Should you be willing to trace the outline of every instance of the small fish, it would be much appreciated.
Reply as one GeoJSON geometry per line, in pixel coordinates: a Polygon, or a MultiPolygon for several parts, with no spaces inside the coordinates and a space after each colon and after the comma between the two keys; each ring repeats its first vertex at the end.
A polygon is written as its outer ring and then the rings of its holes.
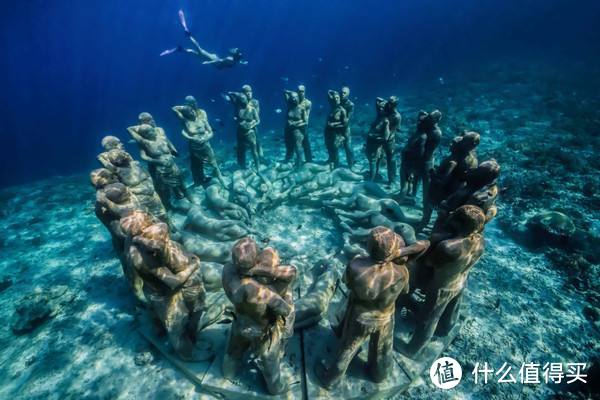
{"type": "Polygon", "coordinates": [[[262,243],[267,244],[270,242],[270,238],[267,237],[267,238],[262,239],[262,243]]]}
{"type": "Polygon", "coordinates": [[[439,77],[438,80],[438,82],[442,85],[446,84],[445,83],[443,77],[439,77]]]}
{"type": "Polygon", "coordinates": [[[287,77],[281,77],[280,79],[285,82],[288,82],[289,80],[289,78],[287,77]]]}
{"type": "Polygon", "coordinates": [[[350,69],[350,66],[346,65],[347,66],[344,66],[345,71],[346,70],[350,69]]]}
{"type": "Polygon", "coordinates": [[[224,93],[221,94],[221,95],[223,99],[227,101],[231,101],[231,99],[229,95],[224,93]]]}
{"type": "Polygon", "coordinates": [[[210,102],[215,103],[216,101],[216,100],[211,98],[210,101],[210,102]]]}
{"type": "Polygon", "coordinates": [[[299,224],[296,229],[299,230],[301,229],[303,225],[301,224],[299,224]]]}
{"type": "Polygon", "coordinates": [[[276,111],[274,112],[278,114],[282,113],[282,109],[278,108],[277,108],[273,111],[276,111]]]}
{"type": "Polygon", "coordinates": [[[319,62],[323,62],[323,58],[322,57],[318,57],[317,60],[319,62]]]}

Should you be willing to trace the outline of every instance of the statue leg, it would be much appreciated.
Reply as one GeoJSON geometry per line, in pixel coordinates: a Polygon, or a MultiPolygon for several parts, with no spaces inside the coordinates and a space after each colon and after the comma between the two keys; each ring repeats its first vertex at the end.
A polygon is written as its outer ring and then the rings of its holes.
{"type": "Polygon", "coordinates": [[[173,295],[165,298],[158,298],[151,296],[152,307],[165,328],[167,332],[170,344],[181,359],[188,361],[192,361],[194,346],[187,334],[187,327],[189,319],[189,313],[185,303],[181,292],[178,292],[173,295]]]}
{"type": "Polygon", "coordinates": [[[308,128],[306,125],[303,129],[303,139],[302,144],[305,158],[306,162],[311,162],[313,161],[312,156],[312,152],[309,139],[308,132],[308,128]]]}
{"type": "Polygon", "coordinates": [[[367,339],[371,332],[368,328],[355,321],[348,321],[346,320],[334,362],[330,366],[326,366],[321,362],[317,363],[316,369],[315,373],[325,388],[332,388],[340,382],[345,374],[349,365],[364,342],[367,339]]]}
{"type": "Polygon", "coordinates": [[[280,394],[288,390],[288,385],[281,376],[281,361],[284,351],[284,342],[279,338],[267,338],[264,343],[261,344],[256,361],[257,366],[262,373],[266,383],[269,393],[275,395],[280,394]]]}
{"type": "Polygon", "coordinates": [[[285,157],[284,161],[287,163],[292,159],[294,148],[294,146],[292,134],[289,129],[286,128],[284,132],[285,155],[285,157]]]}
{"type": "Polygon", "coordinates": [[[296,130],[294,133],[294,151],[296,160],[296,164],[297,166],[301,166],[304,162],[303,157],[303,150],[302,143],[304,138],[301,132],[301,130],[296,130]]]}
{"type": "Polygon", "coordinates": [[[392,369],[393,357],[393,344],[394,318],[391,318],[389,322],[380,327],[377,331],[370,336],[368,363],[369,372],[373,380],[378,383],[386,379],[390,370],[392,369]]]}
{"type": "Polygon", "coordinates": [[[396,173],[396,163],[394,159],[394,149],[395,141],[386,141],[384,145],[384,150],[386,158],[387,167],[388,173],[388,183],[391,184],[394,182],[396,173]]]}
{"type": "Polygon", "coordinates": [[[335,136],[330,132],[325,131],[324,140],[327,153],[328,153],[328,158],[326,162],[327,163],[329,164],[333,162],[335,148],[334,147],[334,140],[335,136]]]}
{"type": "Polygon", "coordinates": [[[246,142],[244,137],[243,134],[242,134],[238,132],[237,139],[237,157],[238,165],[240,168],[245,169],[246,167],[246,161],[245,157],[246,149],[246,142]]]}
{"type": "Polygon", "coordinates": [[[258,172],[260,171],[260,158],[258,148],[256,141],[256,136],[253,132],[246,140],[248,141],[248,147],[250,147],[252,154],[257,173],[258,172]]]}
{"type": "Polygon", "coordinates": [[[225,353],[223,358],[222,371],[224,377],[231,380],[236,378],[237,374],[237,370],[245,353],[250,346],[250,341],[249,341],[239,333],[238,323],[234,321],[231,326],[227,342],[225,353]]]}
{"type": "Polygon", "coordinates": [[[436,336],[444,336],[448,334],[455,325],[457,321],[459,316],[460,306],[462,302],[463,290],[461,290],[448,304],[438,323],[435,333],[436,336]]]}
{"type": "Polygon", "coordinates": [[[190,147],[189,151],[190,157],[190,163],[191,171],[195,187],[203,184],[205,179],[204,168],[203,164],[202,159],[198,153],[197,155],[197,151],[193,150],[190,147]]]}
{"type": "Polygon", "coordinates": [[[352,153],[351,142],[351,135],[350,128],[348,128],[345,132],[344,149],[347,162],[348,166],[348,168],[352,168],[354,164],[353,151],[352,153]]]}

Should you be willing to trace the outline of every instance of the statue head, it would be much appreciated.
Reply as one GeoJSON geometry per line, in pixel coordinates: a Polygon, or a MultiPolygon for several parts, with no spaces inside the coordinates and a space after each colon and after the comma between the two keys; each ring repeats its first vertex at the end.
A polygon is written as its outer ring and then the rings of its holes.
{"type": "Polygon", "coordinates": [[[379,199],[379,203],[381,208],[381,214],[393,220],[396,219],[404,219],[405,217],[399,205],[395,200],[387,198],[379,199]]]}
{"type": "Polygon", "coordinates": [[[251,268],[256,265],[257,258],[258,254],[258,248],[256,242],[252,238],[248,237],[244,237],[236,242],[232,250],[232,260],[235,267],[242,270],[247,270],[251,268]]]}
{"type": "Polygon", "coordinates": [[[438,110],[436,109],[429,114],[429,118],[431,121],[431,123],[435,125],[435,124],[439,123],[442,118],[442,113],[438,110]]]}
{"type": "Polygon", "coordinates": [[[398,98],[395,96],[390,96],[386,102],[384,109],[387,115],[395,112],[398,104],[398,98]]]}
{"type": "Polygon", "coordinates": [[[344,85],[341,89],[341,96],[340,94],[341,99],[345,100],[349,98],[350,91],[349,87],[345,86],[344,85]]]}
{"type": "Polygon", "coordinates": [[[375,101],[375,105],[377,114],[380,115],[382,114],[385,108],[386,103],[385,99],[381,98],[382,97],[377,97],[375,101]]]}
{"type": "Polygon", "coordinates": [[[128,167],[133,160],[130,154],[123,150],[119,149],[113,149],[108,152],[108,159],[111,164],[118,167],[128,167]]]}
{"type": "Polygon", "coordinates": [[[167,224],[162,222],[158,222],[150,225],[143,229],[136,242],[143,245],[147,250],[163,253],[169,241],[169,229],[167,224]]]}
{"type": "Polygon", "coordinates": [[[127,187],[121,183],[117,183],[108,184],[104,189],[105,194],[108,199],[113,202],[118,204],[122,204],[127,201],[128,201],[130,197],[130,193],[127,187]]]}
{"type": "Polygon", "coordinates": [[[236,61],[238,61],[242,59],[243,57],[243,55],[240,49],[238,48],[233,48],[229,49],[230,56],[236,61]]]}
{"type": "Polygon", "coordinates": [[[189,95],[185,97],[185,105],[192,108],[192,109],[196,109],[197,107],[197,102],[194,96],[189,95]]]}
{"type": "Polygon", "coordinates": [[[250,85],[246,84],[245,83],[242,87],[242,92],[250,101],[253,97],[253,91],[250,85]]]}
{"type": "Polygon", "coordinates": [[[156,124],[151,114],[147,112],[143,112],[138,115],[138,120],[140,124],[147,124],[154,127],[156,126],[156,124]]]}
{"type": "Polygon", "coordinates": [[[338,92],[333,90],[329,90],[328,93],[328,98],[331,106],[334,107],[340,104],[341,98],[340,100],[340,96],[338,92]]]}
{"type": "Polygon", "coordinates": [[[269,268],[273,270],[280,265],[280,258],[277,251],[271,247],[267,247],[262,251],[258,254],[255,265],[260,265],[265,268],[269,268]]]}
{"type": "Polygon", "coordinates": [[[292,91],[288,91],[287,94],[288,105],[292,107],[296,106],[298,105],[300,101],[299,94],[296,92],[292,91]]]}
{"type": "Polygon", "coordinates": [[[157,136],[155,128],[150,125],[146,124],[143,124],[138,127],[137,132],[139,135],[146,139],[150,140],[154,140],[157,136]]]}
{"type": "Polygon", "coordinates": [[[92,184],[96,189],[100,189],[105,187],[108,185],[118,182],[117,177],[111,172],[107,169],[103,168],[99,168],[94,170],[90,174],[90,180],[92,184]]]}
{"type": "Polygon", "coordinates": [[[478,167],[472,170],[468,171],[466,178],[467,183],[474,187],[482,187],[489,184],[493,183],[499,177],[501,168],[495,159],[490,159],[479,164],[478,167]]]}
{"type": "Polygon", "coordinates": [[[121,218],[120,222],[120,226],[123,232],[127,235],[131,237],[137,236],[141,234],[145,228],[153,224],[153,219],[151,215],[147,213],[142,211],[137,210],[125,217],[121,218]]]}
{"type": "Polygon", "coordinates": [[[304,100],[305,96],[305,87],[304,85],[300,85],[297,87],[297,91],[299,98],[301,101],[304,100]]]}
{"type": "Polygon", "coordinates": [[[124,147],[120,139],[114,136],[109,135],[104,137],[101,142],[101,145],[104,150],[107,151],[114,149],[123,149],[124,147]]]}
{"type": "Polygon", "coordinates": [[[387,227],[379,226],[371,230],[368,240],[368,251],[372,259],[378,262],[384,262],[391,261],[401,248],[406,246],[403,238],[387,227]]]}
{"type": "Polygon", "coordinates": [[[464,205],[450,213],[446,221],[446,223],[453,231],[462,236],[468,236],[472,234],[480,232],[483,230],[486,220],[484,212],[479,207],[472,205],[464,205]]]}

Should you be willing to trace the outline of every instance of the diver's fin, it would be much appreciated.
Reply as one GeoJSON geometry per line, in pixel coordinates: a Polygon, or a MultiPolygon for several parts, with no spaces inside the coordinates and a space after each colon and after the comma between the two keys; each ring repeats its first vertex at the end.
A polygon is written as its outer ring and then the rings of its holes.
{"type": "Polygon", "coordinates": [[[179,19],[181,24],[184,29],[185,32],[188,36],[192,34],[191,33],[188,28],[183,10],[179,10],[178,15],[179,15],[179,19]]]}
{"type": "Polygon", "coordinates": [[[173,48],[165,50],[159,54],[161,55],[159,56],[163,56],[171,54],[177,52],[181,51],[184,49],[180,46],[178,46],[173,48]]]}

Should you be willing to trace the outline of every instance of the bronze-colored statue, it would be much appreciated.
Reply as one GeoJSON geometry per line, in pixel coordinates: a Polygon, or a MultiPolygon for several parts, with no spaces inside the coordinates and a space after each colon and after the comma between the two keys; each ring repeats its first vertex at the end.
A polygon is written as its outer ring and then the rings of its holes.
{"type": "Polygon", "coordinates": [[[234,379],[239,365],[245,353],[249,351],[256,356],[255,362],[262,373],[270,394],[279,394],[288,390],[288,383],[282,378],[280,366],[287,339],[293,334],[294,308],[291,285],[296,275],[296,268],[279,265],[279,257],[273,249],[268,248],[259,253],[256,243],[251,238],[243,238],[234,245],[232,252],[232,263],[225,265],[223,272],[223,286],[226,294],[235,307],[236,318],[232,323],[222,367],[224,376],[229,379],[234,379]]]}
{"type": "Polygon", "coordinates": [[[370,180],[374,181],[378,170],[379,160],[382,155],[385,155],[388,173],[388,184],[393,184],[396,175],[396,163],[394,157],[396,135],[400,128],[401,121],[401,117],[396,108],[398,100],[395,96],[391,96],[387,101],[381,98],[377,98],[375,103],[376,109],[376,118],[371,125],[366,141],[366,152],[369,163],[369,170],[370,180]]]}
{"type": "Polygon", "coordinates": [[[422,220],[415,228],[417,232],[421,230],[427,226],[430,220],[433,209],[437,208],[448,196],[456,191],[461,185],[465,181],[468,171],[477,167],[478,163],[477,156],[475,150],[480,141],[480,135],[476,132],[467,132],[455,138],[454,138],[450,146],[450,155],[443,160],[440,165],[430,171],[430,183],[427,195],[424,199],[424,206],[422,220]]]}
{"type": "Polygon", "coordinates": [[[419,112],[416,131],[412,134],[402,152],[401,161],[401,193],[416,196],[418,188],[419,182],[423,181],[423,199],[427,198],[430,180],[429,171],[434,167],[434,152],[439,145],[442,135],[441,129],[439,128],[438,124],[442,117],[442,113],[438,110],[435,110],[430,113],[423,111],[419,112]],[[412,187],[408,188],[410,182],[412,187]]]}
{"type": "Polygon", "coordinates": [[[354,164],[354,158],[352,149],[351,144],[351,131],[350,122],[354,112],[354,103],[350,99],[350,89],[346,86],[342,86],[340,93],[340,104],[346,112],[346,119],[345,124],[344,139],[343,144],[347,162],[348,164],[348,168],[352,168],[354,164]]]}
{"type": "Polygon", "coordinates": [[[304,152],[305,161],[309,163],[313,161],[312,152],[309,138],[308,123],[312,107],[312,103],[306,96],[306,90],[304,85],[299,85],[297,89],[299,100],[299,104],[304,110],[306,117],[306,123],[302,129],[303,139],[302,143],[304,152]]]}
{"type": "Polygon", "coordinates": [[[250,150],[254,161],[256,170],[259,171],[260,165],[260,159],[259,148],[257,140],[257,131],[256,129],[260,122],[259,111],[248,98],[244,93],[229,92],[228,97],[234,105],[236,109],[235,119],[237,124],[237,153],[238,165],[242,168],[246,168],[246,151],[250,150]]]}
{"type": "Polygon", "coordinates": [[[193,96],[186,96],[185,100],[186,104],[182,106],[174,106],[172,109],[180,120],[183,127],[181,134],[188,140],[192,175],[193,176],[194,184],[198,186],[206,183],[205,166],[210,165],[213,169],[214,176],[224,186],[224,181],[213,150],[209,142],[213,135],[213,131],[209,123],[206,112],[198,107],[196,100],[193,96]]]}
{"type": "MultiPolygon", "coordinates": [[[[340,166],[339,161],[339,148],[344,145],[346,130],[348,127],[348,119],[346,110],[342,107],[339,93],[330,89],[328,92],[328,98],[331,108],[331,110],[328,116],[324,133],[325,143],[326,149],[328,153],[328,157],[327,164],[332,164],[334,168],[338,168],[340,166]]],[[[352,161],[346,154],[348,163],[352,161]]]]}
{"type": "Polygon", "coordinates": [[[447,335],[457,321],[460,303],[470,269],[477,262],[484,252],[484,239],[482,233],[485,221],[485,216],[481,208],[471,205],[464,205],[449,214],[442,225],[438,226],[432,234],[432,243],[428,252],[417,261],[411,281],[415,293],[418,289],[420,296],[424,295],[424,302],[416,312],[417,320],[416,328],[408,344],[398,340],[394,345],[395,349],[412,358],[419,358],[420,354],[430,341],[434,334],[440,336],[447,335]]]}
{"type": "Polygon", "coordinates": [[[370,340],[369,346],[368,365],[369,373],[376,383],[384,380],[391,368],[395,304],[397,298],[400,294],[408,292],[409,277],[406,263],[422,254],[429,246],[428,241],[419,241],[410,246],[405,246],[404,240],[390,229],[383,227],[377,227],[371,231],[368,247],[369,257],[355,257],[349,264],[346,270],[345,280],[350,291],[346,311],[340,327],[341,333],[335,358],[327,363],[321,361],[317,363],[315,372],[324,386],[330,388],[341,381],[350,363],[364,342],[370,340]]]}
{"type": "Polygon", "coordinates": [[[177,354],[185,361],[196,361],[208,359],[211,355],[206,349],[196,349],[198,324],[203,311],[205,294],[200,268],[200,260],[195,256],[186,252],[181,245],[170,239],[168,226],[163,223],[154,223],[148,214],[141,212],[135,212],[121,220],[121,228],[128,237],[126,244],[126,262],[131,269],[137,272],[143,281],[143,291],[155,318],[166,331],[170,342],[177,354]]]}
{"type": "Polygon", "coordinates": [[[182,173],[175,162],[174,155],[162,128],[154,127],[148,124],[143,124],[127,128],[133,138],[139,145],[141,158],[148,163],[150,175],[151,175],[158,193],[163,203],[168,207],[172,207],[171,199],[173,195],[178,199],[186,198],[193,203],[193,200],[188,192],[184,182],[182,173]]]}
{"type": "Polygon", "coordinates": [[[295,154],[295,162],[297,167],[301,166],[304,162],[304,151],[303,147],[304,137],[308,120],[308,115],[305,108],[300,105],[299,97],[297,93],[292,91],[287,90],[284,92],[288,109],[287,112],[286,124],[284,132],[284,139],[286,150],[285,162],[289,162],[292,158],[292,154],[295,154]]]}
{"type": "MultiPolygon", "coordinates": [[[[155,189],[151,178],[147,171],[143,169],[139,162],[133,160],[130,154],[118,146],[102,153],[98,157],[99,162],[108,170],[116,176],[119,182],[124,184],[136,198],[141,207],[141,209],[150,213],[155,217],[165,222],[168,222],[168,217],[165,209],[155,189]]],[[[108,139],[108,142],[114,144],[114,141],[108,139]]],[[[102,144],[106,144],[104,139],[102,144]]]]}

